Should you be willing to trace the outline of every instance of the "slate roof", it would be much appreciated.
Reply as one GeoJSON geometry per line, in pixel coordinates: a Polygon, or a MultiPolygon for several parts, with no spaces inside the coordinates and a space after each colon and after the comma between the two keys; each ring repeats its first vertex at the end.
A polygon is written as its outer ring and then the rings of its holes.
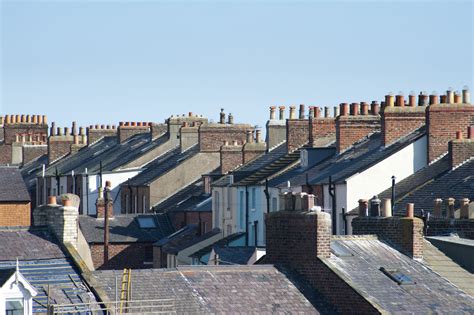
{"type": "Polygon", "coordinates": [[[248,265],[250,258],[254,255],[256,251],[256,247],[246,246],[234,246],[230,247],[224,246],[225,247],[218,246],[214,246],[213,249],[215,253],[219,256],[219,264],[224,265],[232,265],[236,264],[241,265],[248,265]]]}
{"type": "Polygon", "coordinates": [[[181,251],[189,247],[201,242],[214,236],[222,232],[217,228],[213,229],[210,231],[201,235],[198,235],[198,227],[193,224],[185,227],[181,229],[175,233],[164,238],[155,243],[154,246],[162,246],[162,251],[171,254],[177,254],[181,251]]]}
{"type": "Polygon", "coordinates": [[[16,260],[18,259],[20,272],[37,291],[38,295],[33,300],[33,313],[46,313],[47,297],[47,289],[49,284],[50,290],[51,303],[81,303],[95,302],[95,298],[83,282],[81,278],[78,270],[61,249],[57,240],[47,229],[36,229],[5,228],[0,230],[0,270],[5,269],[11,269],[16,267],[16,260]]]}
{"type": "Polygon", "coordinates": [[[41,176],[42,166],[43,164],[46,165],[48,164],[48,155],[43,155],[38,158],[31,161],[24,165],[20,170],[28,191],[30,192],[30,195],[35,192],[36,184],[36,177],[41,176]]]}
{"type": "Polygon", "coordinates": [[[148,164],[146,168],[140,173],[133,177],[127,185],[129,184],[133,186],[141,186],[148,185],[158,178],[177,166],[184,161],[194,156],[199,153],[199,148],[198,143],[190,148],[183,152],[181,152],[179,147],[169,152],[161,158],[158,159],[148,164]]]}
{"type": "MultiPolygon", "coordinates": [[[[398,140],[394,143],[387,147],[382,146],[382,134],[379,132],[375,132],[360,140],[347,150],[336,156],[312,167],[306,172],[290,180],[292,186],[298,186],[305,185],[307,181],[306,174],[307,174],[310,185],[325,184],[329,183],[329,176],[332,176],[333,182],[342,182],[357,173],[363,171],[385,159],[391,155],[407,146],[425,135],[425,127],[421,127],[408,135],[398,140]]],[[[281,187],[286,186],[286,183],[283,183],[278,186],[281,187]]]]}
{"type": "MultiPolygon", "coordinates": [[[[401,200],[411,194],[417,189],[429,183],[450,171],[451,167],[450,157],[447,155],[431,164],[426,166],[403,180],[396,183],[395,188],[395,213],[401,214],[405,214],[406,204],[400,203],[401,200]]],[[[380,200],[387,198],[391,198],[391,186],[377,195],[380,200]]],[[[418,207],[415,203],[415,214],[421,216],[421,207],[418,207]]],[[[358,214],[358,206],[349,213],[358,214]]],[[[373,196],[367,196],[370,200],[373,196]]],[[[431,205],[433,204],[433,200],[431,200],[431,205]]],[[[430,210],[429,208],[425,208],[425,210],[430,210]]]]}
{"type": "Polygon", "coordinates": [[[222,247],[226,246],[231,242],[245,236],[245,232],[237,232],[239,233],[234,233],[227,236],[210,245],[203,248],[197,251],[190,255],[190,257],[198,258],[200,260],[203,255],[209,254],[212,250],[214,246],[218,246],[222,247]]]}
{"type": "MultiPolygon", "coordinates": [[[[166,215],[158,214],[139,214],[135,215],[119,215],[109,219],[109,242],[114,243],[155,242],[174,232],[174,230],[166,215]],[[149,217],[153,219],[157,228],[140,228],[137,219],[142,217],[149,217]]],[[[79,226],[85,238],[88,243],[103,243],[103,233],[104,219],[99,219],[89,216],[84,215],[79,217],[79,226]]]]}
{"type": "Polygon", "coordinates": [[[86,168],[89,173],[98,173],[100,170],[100,164],[102,161],[102,171],[106,172],[115,170],[127,163],[134,160],[142,155],[166,142],[169,139],[167,134],[161,136],[152,141],[149,133],[143,133],[132,136],[121,144],[116,136],[105,137],[93,144],[83,148],[73,155],[68,156],[51,165],[46,171],[46,175],[50,176],[54,176],[57,168],[59,174],[68,174],[74,170],[75,174],[84,173],[86,168]]]}
{"type": "Polygon", "coordinates": [[[435,198],[441,198],[444,200],[451,197],[455,199],[455,208],[459,209],[459,200],[462,198],[469,198],[470,200],[474,200],[474,159],[472,159],[453,170],[443,173],[424,185],[410,191],[410,193],[399,199],[395,205],[395,214],[404,214],[406,210],[406,203],[415,203],[415,213],[420,216],[421,213],[421,209],[432,212],[435,198]]]}
{"type": "MultiPolygon", "coordinates": [[[[181,266],[174,269],[148,269],[136,270],[132,271],[133,295],[138,296],[142,299],[171,299],[175,301],[170,312],[175,312],[179,314],[238,314],[242,313],[249,314],[318,314],[323,313],[334,314],[334,310],[329,307],[327,303],[311,290],[307,284],[296,276],[286,270],[267,265],[254,266],[181,266]]],[[[111,301],[115,295],[115,278],[121,276],[122,271],[94,271],[90,283],[93,287],[104,289],[108,297],[111,301]]]]}
{"type": "Polygon", "coordinates": [[[9,268],[7,269],[0,269],[0,287],[4,285],[6,281],[8,281],[15,273],[16,269],[14,268],[9,268]]]}
{"type": "Polygon", "coordinates": [[[157,205],[153,207],[153,211],[161,213],[169,212],[173,212],[202,211],[206,212],[212,211],[212,198],[210,194],[203,194],[203,182],[201,178],[193,183],[185,187],[173,195],[157,205]]]}
{"type": "Polygon", "coordinates": [[[474,308],[474,298],[466,294],[450,282],[428,268],[423,264],[406,256],[374,237],[366,236],[342,237],[334,238],[331,243],[331,249],[339,254],[332,254],[330,258],[325,260],[326,264],[337,271],[345,281],[373,303],[390,313],[420,314],[435,313],[470,313],[474,308]],[[406,275],[412,280],[414,284],[399,284],[391,279],[379,269],[383,267],[388,270],[396,270],[406,275]]]}
{"type": "Polygon", "coordinates": [[[30,196],[27,190],[26,186],[19,169],[15,167],[0,167],[0,202],[26,202],[30,201],[30,196]]]}

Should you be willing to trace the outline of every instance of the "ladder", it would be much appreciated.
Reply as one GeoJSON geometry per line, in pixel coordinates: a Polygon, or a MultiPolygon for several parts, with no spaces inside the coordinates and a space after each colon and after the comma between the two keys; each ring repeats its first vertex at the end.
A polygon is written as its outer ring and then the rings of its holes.
{"type": "Polygon", "coordinates": [[[131,297],[131,269],[124,268],[122,276],[122,286],[120,296],[120,314],[122,314],[127,312],[128,301],[130,301],[131,297]]]}

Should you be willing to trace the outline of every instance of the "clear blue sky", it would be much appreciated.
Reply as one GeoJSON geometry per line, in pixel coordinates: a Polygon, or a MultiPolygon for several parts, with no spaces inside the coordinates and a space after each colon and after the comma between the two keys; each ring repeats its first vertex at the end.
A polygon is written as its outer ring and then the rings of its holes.
{"type": "Polygon", "coordinates": [[[473,86],[473,3],[456,1],[378,2],[372,1],[320,2],[267,1],[253,2],[226,1],[222,2],[115,1],[1,1],[1,54],[0,113],[44,114],[62,126],[75,119],[81,125],[100,123],[116,123],[121,120],[162,121],[170,115],[195,112],[217,120],[220,107],[234,114],[236,121],[264,125],[268,115],[268,106],[298,104],[334,106],[341,102],[381,100],[386,92],[445,91],[449,86],[459,90],[465,85],[473,86]]]}

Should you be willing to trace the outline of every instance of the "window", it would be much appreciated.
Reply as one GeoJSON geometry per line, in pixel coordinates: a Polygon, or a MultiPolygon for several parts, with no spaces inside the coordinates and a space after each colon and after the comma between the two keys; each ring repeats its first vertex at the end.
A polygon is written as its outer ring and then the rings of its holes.
{"type": "Polygon", "coordinates": [[[251,190],[252,194],[251,199],[251,209],[255,210],[256,208],[256,188],[252,188],[251,190]]]}
{"type": "Polygon", "coordinates": [[[147,228],[156,228],[156,224],[153,218],[154,217],[138,217],[137,220],[140,228],[144,229],[147,228]]]}
{"type": "Polygon", "coordinates": [[[145,213],[146,211],[146,197],[144,194],[142,197],[142,212],[145,213]]]}
{"type": "Polygon", "coordinates": [[[416,284],[409,276],[405,274],[401,271],[397,269],[385,269],[383,266],[379,269],[392,280],[399,284],[399,285],[416,284]]]}
{"type": "Polygon", "coordinates": [[[7,299],[6,302],[6,306],[5,311],[6,309],[6,315],[23,315],[24,313],[24,306],[23,299],[7,299]]]}
{"type": "Polygon", "coordinates": [[[245,215],[244,211],[245,207],[245,199],[244,192],[242,191],[240,191],[239,198],[239,209],[240,227],[241,229],[245,229],[245,215]]]}

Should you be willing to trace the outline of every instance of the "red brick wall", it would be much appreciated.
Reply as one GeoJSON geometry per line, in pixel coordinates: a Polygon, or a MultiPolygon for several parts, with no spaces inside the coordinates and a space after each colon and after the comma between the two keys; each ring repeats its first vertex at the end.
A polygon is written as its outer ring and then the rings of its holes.
{"type": "Polygon", "coordinates": [[[338,116],[336,119],[336,147],[338,153],[342,152],[369,134],[381,129],[380,128],[380,116],[368,115],[366,116],[338,116]]]}
{"type": "Polygon", "coordinates": [[[465,104],[438,104],[436,105],[430,105],[426,112],[426,118],[428,130],[428,159],[430,162],[437,158],[448,150],[448,142],[456,137],[456,131],[462,131],[464,138],[467,138],[467,127],[474,124],[474,106],[465,104]]]}
{"type": "Polygon", "coordinates": [[[201,152],[219,152],[221,147],[226,140],[229,143],[233,143],[234,140],[240,143],[245,143],[247,130],[252,130],[252,127],[249,125],[228,125],[214,124],[212,125],[204,125],[200,127],[199,132],[199,144],[201,152]]]}
{"type": "Polygon", "coordinates": [[[10,164],[12,159],[12,145],[7,144],[4,144],[0,145],[0,163],[1,165],[10,164]]]}
{"type": "Polygon", "coordinates": [[[23,163],[25,164],[43,155],[48,154],[48,149],[47,145],[34,145],[36,146],[30,145],[26,145],[28,146],[23,146],[23,163]]]}
{"type": "Polygon", "coordinates": [[[319,138],[333,135],[334,136],[336,135],[335,118],[312,118],[309,123],[309,143],[311,147],[314,147],[316,142],[319,138]]]}
{"type": "Polygon", "coordinates": [[[374,234],[390,243],[403,253],[411,257],[418,258],[422,258],[423,254],[423,230],[424,224],[422,220],[418,218],[386,217],[357,217],[352,220],[353,235],[359,235],[374,234]]]}
{"type": "Polygon", "coordinates": [[[265,153],[266,149],[266,146],[262,146],[261,145],[260,150],[246,149],[248,148],[244,147],[243,154],[243,163],[245,164],[255,159],[265,153]]]}
{"type": "Polygon", "coordinates": [[[236,145],[238,146],[230,145],[228,146],[222,146],[221,149],[220,153],[221,165],[221,174],[225,174],[231,170],[235,169],[239,165],[243,164],[243,157],[242,146],[236,145]]]}
{"type": "Polygon", "coordinates": [[[448,144],[451,162],[451,165],[454,167],[458,165],[472,157],[474,157],[474,139],[464,139],[460,140],[453,140],[448,144]]]}
{"type": "Polygon", "coordinates": [[[117,129],[94,129],[89,128],[87,129],[87,133],[88,145],[92,144],[96,142],[100,139],[104,137],[115,136],[117,136],[117,129]]]}
{"type": "Polygon", "coordinates": [[[425,125],[425,121],[426,113],[425,115],[426,106],[420,106],[418,107],[384,107],[382,115],[382,132],[383,142],[385,146],[389,145],[398,139],[425,125]]]}
{"type": "Polygon", "coordinates": [[[0,226],[31,226],[31,206],[30,202],[2,202],[0,205],[0,226]]]}
{"type": "Polygon", "coordinates": [[[309,139],[309,120],[305,119],[288,119],[286,124],[287,128],[287,149],[289,153],[308,143],[309,139]]]}
{"type": "Polygon", "coordinates": [[[146,133],[150,133],[150,128],[147,126],[120,126],[118,129],[119,142],[120,140],[121,144],[123,142],[129,138],[137,134],[146,133]]]}
{"type": "Polygon", "coordinates": [[[428,236],[432,236],[445,235],[452,233],[457,233],[461,237],[469,239],[474,240],[474,220],[470,219],[459,219],[435,218],[431,217],[427,224],[428,225],[427,232],[426,232],[428,236]]]}
{"type": "Polygon", "coordinates": [[[73,144],[73,137],[71,136],[53,136],[48,138],[48,162],[51,163],[61,157],[69,153],[71,144],[73,144]]]}
{"type": "Polygon", "coordinates": [[[201,221],[201,232],[206,233],[212,229],[212,211],[206,212],[179,212],[173,211],[168,213],[174,229],[178,230],[186,225],[191,224],[199,224],[201,221]]]}
{"type": "Polygon", "coordinates": [[[273,212],[266,216],[266,258],[265,263],[282,264],[291,268],[301,275],[341,313],[350,314],[378,314],[377,310],[336,274],[324,263],[325,259],[330,256],[331,222],[329,215],[321,213],[293,212],[273,212]]]}
{"type": "Polygon", "coordinates": [[[43,136],[48,134],[48,124],[43,124],[22,123],[18,124],[8,124],[4,125],[4,138],[5,144],[12,144],[16,139],[16,134],[26,134],[39,135],[43,136]]]}
{"type": "Polygon", "coordinates": [[[115,243],[109,245],[109,261],[104,267],[103,262],[103,244],[91,244],[90,246],[92,258],[95,269],[117,269],[130,268],[135,269],[152,268],[152,265],[145,265],[144,262],[153,262],[153,248],[152,243],[115,243]]]}
{"type": "Polygon", "coordinates": [[[145,196],[145,212],[149,212],[149,208],[154,205],[150,205],[150,198],[149,187],[143,186],[137,186],[139,187],[132,186],[131,188],[132,192],[130,196],[130,190],[127,184],[127,181],[122,185],[121,192],[121,203],[122,209],[119,211],[122,213],[143,213],[143,196],[145,196]],[[134,199],[137,195],[137,209],[135,209],[135,203],[134,199]],[[128,203],[126,206],[126,195],[129,195],[128,203]]]}

